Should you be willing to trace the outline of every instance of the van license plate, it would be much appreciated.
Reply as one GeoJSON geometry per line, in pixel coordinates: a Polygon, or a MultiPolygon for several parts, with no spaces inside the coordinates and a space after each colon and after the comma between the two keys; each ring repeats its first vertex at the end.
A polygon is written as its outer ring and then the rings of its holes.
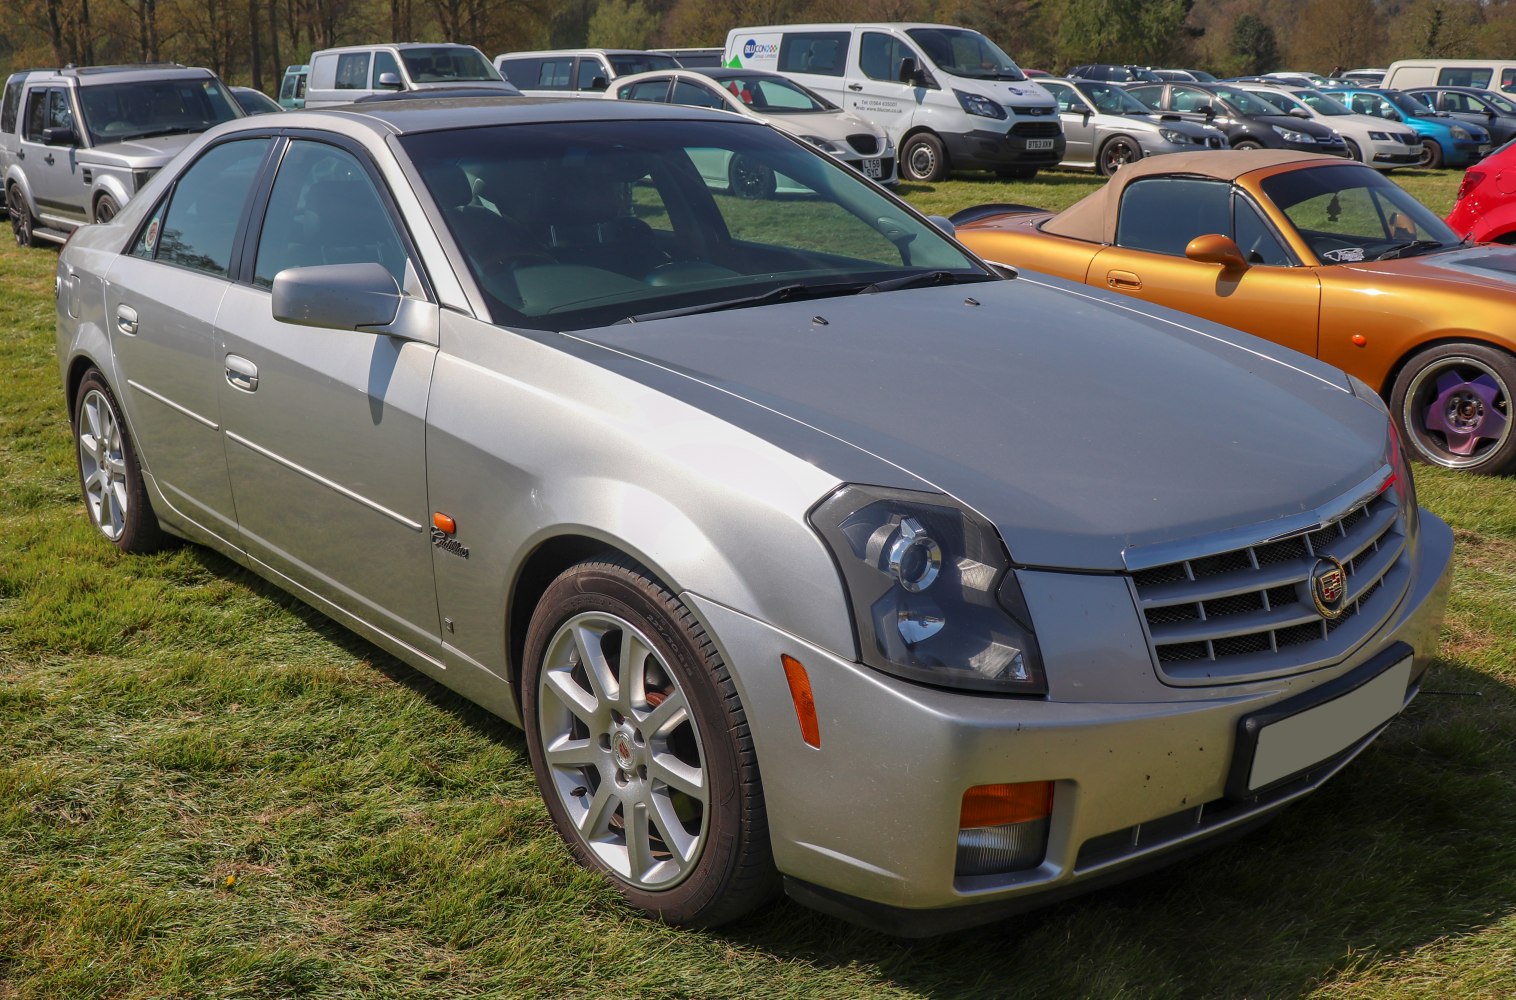
{"type": "Polygon", "coordinates": [[[1026,142],[1026,149],[1031,150],[1049,150],[1054,148],[1054,139],[1028,139],[1026,142]]]}
{"type": "Polygon", "coordinates": [[[882,179],[883,175],[881,158],[869,158],[861,161],[861,167],[863,175],[871,179],[882,179]]]}

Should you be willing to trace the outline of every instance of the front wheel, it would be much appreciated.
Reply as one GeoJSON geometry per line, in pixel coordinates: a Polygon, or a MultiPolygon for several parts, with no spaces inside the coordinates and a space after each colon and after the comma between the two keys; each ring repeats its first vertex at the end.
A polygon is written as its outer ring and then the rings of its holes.
{"type": "Polygon", "coordinates": [[[1345,144],[1350,158],[1359,162],[1368,163],[1360,147],[1354,140],[1348,139],[1344,139],[1345,144]]]}
{"type": "Polygon", "coordinates": [[[767,165],[741,153],[732,155],[728,169],[729,188],[736,196],[747,199],[763,199],[771,197],[777,189],[777,180],[773,170],[767,165]]]}
{"type": "Polygon", "coordinates": [[[610,555],[570,567],[547,588],[530,621],[525,651],[523,714],[534,772],[554,824],[580,863],[605,875],[631,905],[672,925],[709,927],[735,920],[770,899],[778,887],[753,741],[730,674],[715,647],[686,606],[631,560],[610,555]]]}
{"type": "Polygon", "coordinates": [[[1511,393],[1516,384],[1516,357],[1495,348],[1467,343],[1439,345],[1412,357],[1396,378],[1391,394],[1390,406],[1413,457],[1447,468],[1482,474],[1500,474],[1516,465],[1516,434],[1512,433],[1511,393]]]}
{"type": "Polygon", "coordinates": [[[1126,136],[1118,135],[1108,140],[1102,147],[1097,162],[1098,171],[1102,176],[1111,177],[1122,167],[1141,158],[1143,154],[1141,147],[1133,140],[1126,136]]]}
{"type": "Polygon", "coordinates": [[[93,221],[97,224],[109,223],[119,213],[119,206],[111,195],[102,195],[95,204],[93,221]]]}
{"type": "Polygon", "coordinates": [[[1237,150],[1255,150],[1263,148],[1261,144],[1254,140],[1248,139],[1243,139],[1231,144],[1231,148],[1237,150]]]}
{"type": "Polygon", "coordinates": [[[91,369],[83,378],[74,404],[73,423],[81,488],[91,522],[104,537],[122,551],[137,553],[161,549],[166,539],[152,509],[133,444],[112,391],[98,369],[91,369]]]}
{"type": "Polygon", "coordinates": [[[1439,143],[1433,139],[1425,139],[1422,143],[1422,150],[1418,166],[1428,169],[1440,169],[1444,162],[1443,152],[1439,143]]]}
{"type": "Polygon", "coordinates": [[[919,133],[910,137],[902,144],[899,155],[899,169],[905,178],[912,181],[933,183],[946,179],[948,172],[947,157],[941,140],[932,133],[919,133]]]}

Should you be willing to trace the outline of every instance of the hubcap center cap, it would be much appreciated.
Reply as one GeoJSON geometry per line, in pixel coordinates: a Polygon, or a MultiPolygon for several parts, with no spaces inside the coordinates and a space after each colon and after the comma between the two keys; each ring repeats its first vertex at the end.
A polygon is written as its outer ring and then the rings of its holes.
{"type": "Polygon", "coordinates": [[[620,770],[630,773],[634,768],[636,757],[632,737],[627,732],[617,730],[611,737],[611,749],[614,760],[620,770]]]}

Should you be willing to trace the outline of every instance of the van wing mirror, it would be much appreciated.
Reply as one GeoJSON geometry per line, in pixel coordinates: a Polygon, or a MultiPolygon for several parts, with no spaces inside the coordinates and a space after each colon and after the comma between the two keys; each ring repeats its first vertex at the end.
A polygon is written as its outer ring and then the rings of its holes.
{"type": "Polygon", "coordinates": [[[924,82],[924,75],[915,57],[902,57],[897,76],[899,82],[921,87],[924,82]]]}
{"type": "Polygon", "coordinates": [[[379,75],[377,82],[378,89],[387,89],[398,90],[402,88],[403,84],[398,74],[391,72],[384,72],[379,75]]]}
{"type": "Polygon", "coordinates": [[[402,299],[400,288],[389,271],[376,262],[310,266],[285,269],[277,273],[272,284],[272,312],[276,321],[336,330],[363,330],[388,326],[396,320],[402,299]]]}

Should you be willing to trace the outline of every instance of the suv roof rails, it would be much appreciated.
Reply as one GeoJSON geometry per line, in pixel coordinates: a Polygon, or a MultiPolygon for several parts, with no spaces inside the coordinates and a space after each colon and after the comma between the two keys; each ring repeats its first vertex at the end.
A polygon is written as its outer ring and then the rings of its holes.
{"type": "Polygon", "coordinates": [[[187,68],[181,63],[169,61],[148,63],[123,64],[77,67],[70,65],[58,71],[67,75],[82,76],[157,69],[176,69],[187,68]]]}

